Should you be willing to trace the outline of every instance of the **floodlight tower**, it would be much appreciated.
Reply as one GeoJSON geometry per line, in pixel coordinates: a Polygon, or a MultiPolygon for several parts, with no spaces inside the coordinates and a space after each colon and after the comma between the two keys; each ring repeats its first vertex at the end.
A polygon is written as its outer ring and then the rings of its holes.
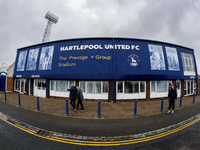
{"type": "Polygon", "coordinates": [[[59,17],[58,17],[49,11],[48,11],[45,16],[45,17],[48,21],[45,31],[42,42],[47,42],[51,39],[50,38],[51,27],[54,22],[55,25],[58,21],[59,17]]]}

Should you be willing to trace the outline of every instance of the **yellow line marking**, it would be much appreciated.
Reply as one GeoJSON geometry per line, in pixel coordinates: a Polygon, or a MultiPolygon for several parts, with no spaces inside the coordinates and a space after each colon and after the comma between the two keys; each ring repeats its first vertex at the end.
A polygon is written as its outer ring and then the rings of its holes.
{"type": "Polygon", "coordinates": [[[142,138],[135,139],[129,140],[114,141],[106,142],[91,141],[77,140],[70,139],[58,137],[53,136],[47,137],[39,135],[38,135],[36,131],[29,129],[18,124],[15,124],[10,122],[5,118],[1,116],[0,115],[0,119],[15,127],[28,133],[41,138],[50,140],[63,143],[78,145],[89,146],[114,146],[125,145],[138,143],[145,142],[161,138],[177,132],[182,130],[192,125],[200,120],[200,117],[186,124],[176,128],[169,131],[168,131],[155,135],[142,138]]]}

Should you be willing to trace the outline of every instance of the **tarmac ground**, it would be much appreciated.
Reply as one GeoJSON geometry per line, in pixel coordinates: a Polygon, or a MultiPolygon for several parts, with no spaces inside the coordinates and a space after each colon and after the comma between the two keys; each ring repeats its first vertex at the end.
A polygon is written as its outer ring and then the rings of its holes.
{"type": "MultiPolygon", "coordinates": [[[[116,119],[129,118],[133,118],[135,105],[135,101],[117,101],[116,103],[110,102],[106,101],[108,100],[104,100],[102,101],[101,102],[101,119],[116,119]]],[[[43,113],[58,116],[65,116],[66,114],[66,103],[65,98],[41,98],[40,96],[39,101],[40,113],[43,113]]],[[[96,100],[83,100],[84,110],[80,110],[80,107],[77,111],[72,111],[72,107],[69,102],[68,104],[69,112],[69,117],[74,118],[96,119],[98,115],[98,101],[96,100]]],[[[137,117],[152,116],[150,115],[160,114],[161,108],[161,99],[159,100],[150,101],[138,100],[137,105],[137,117]]],[[[20,104],[21,104],[20,108],[21,108],[33,111],[37,110],[37,97],[23,94],[20,94],[20,104]]],[[[7,103],[15,106],[19,106],[18,95],[18,93],[8,92],[7,94],[6,92],[6,97],[7,103]]],[[[182,100],[182,108],[184,108],[193,105],[193,96],[189,96],[187,97],[183,97],[182,100]]],[[[168,108],[168,100],[166,97],[163,102],[163,112],[166,112],[168,108]]],[[[175,106],[175,110],[179,110],[180,108],[180,98],[177,98],[175,106]]],[[[0,92],[0,101],[5,101],[5,94],[4,92],[0,92]]],[[[200,103],[200,95],[196,95],[195,99],[195,103],[200,103]]]]}
{"type": "Polygon", "coordinates": [[[188,127],[200,121],[200,97],[198,94],[195,98],[195,102],[193,105],[193,97],[183,97],[182,102],[182,108],[179,108],[180,102],[179,97],[176,103],[175,115],[167,114],[168,101],[166,98],[163,103],[164,108],[163,112],[160,112],[161,108],[161,100],[155,101],[138,101],[138,112],[136,117],[133,116],[134,112],[134,101],[113,103],[113,102],[102,101],[101,107],[102,117],[101,119],[97,119],[98,101],[90,101],[84,100],[83,105],[84,103],[85,110],[72,111],[70,104],[69,107],[69,112],[70,116],[66,116],[66,104],[65,100],[58,98],[52,98],[48,99],[44,98],[40,98],[40,111],[37,111],[37,98],[33,96],[29,96],[21,94],[20,97],[21,106],[19,106],[17,93],[6,93],[6,103],[5,100],[5,93],[0,91],[0,120],[4,121],[9,124],[19,129],[38,137],[54,141],[57,141],[70,144],[92,146],[107,146],[124,145],[148,141],[175,133],[188,127]]]}

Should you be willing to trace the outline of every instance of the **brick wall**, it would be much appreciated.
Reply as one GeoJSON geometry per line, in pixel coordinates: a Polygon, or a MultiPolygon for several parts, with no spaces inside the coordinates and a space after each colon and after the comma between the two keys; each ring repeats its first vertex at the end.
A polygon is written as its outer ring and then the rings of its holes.
{"type": "Polygon", "coordinates": [[[114,81],[112,80],[110,81],[109,82],[109,101],[114,101],[114,81]]]}
{"type": "Polygon", "coordinates": [[[13,78],[11,77],[7,77],[7,82],[6,89],[7,87],[6,91],[13,91],[14,89],[14,85],[13,78]]]}

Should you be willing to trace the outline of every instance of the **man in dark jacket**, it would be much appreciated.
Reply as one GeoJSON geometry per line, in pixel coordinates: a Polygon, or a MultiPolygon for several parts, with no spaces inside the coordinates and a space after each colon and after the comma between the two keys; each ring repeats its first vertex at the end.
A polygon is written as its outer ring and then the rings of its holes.
{"type": "Polygon", "coordinates": [[[79,108],[79,103],[81,106],[81,110],[85,110],[84,109],[82,102],[82,101],[84,97],[81,89],[77,86],[77,94],[78,98],[77,109],[79,108]]]}
{"type": "Polygon", "coordinates": [[[174,114],[175,105],[175,101],[177,98],[177,92],[174,87],[174,84],[171,85],[171,90],[169,90],[169,96],[168,94],[169,98],[169,105],[167,114],[169,114],[171,109],[172,106],[172,110],[171,114],[174,114]]]}
{"type": "Polygon", "coordinates": [[[70,91],[70,95],[69,96],[71,101],[70,102],[71,106],[72,104],[73,110],[74,112],[76,109],[75,105],[76,106],[75,104],[77,91],[76,86],[75,88],[74,84],[71,84],[71,88],[67,90],[70,91]]]}

